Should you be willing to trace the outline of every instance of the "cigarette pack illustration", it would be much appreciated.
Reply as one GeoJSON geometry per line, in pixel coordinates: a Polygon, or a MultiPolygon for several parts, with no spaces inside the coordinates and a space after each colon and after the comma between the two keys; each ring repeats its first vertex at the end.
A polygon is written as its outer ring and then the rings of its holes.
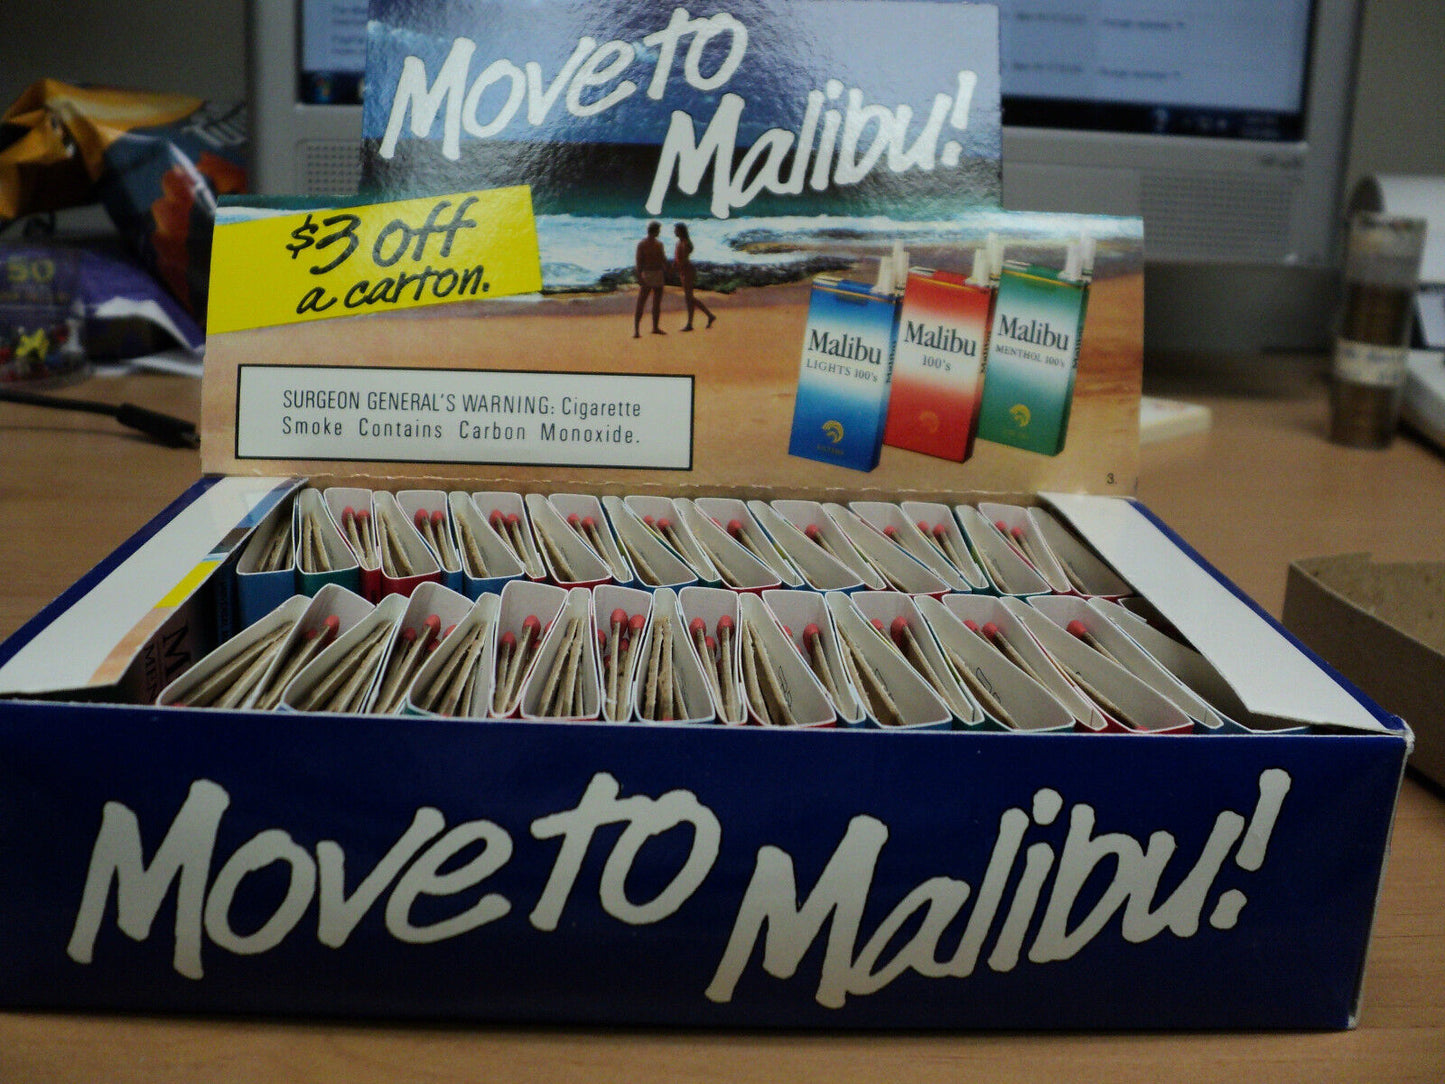
{"type": "Polygon", "coordinates": [[[887,417],[890,379],[900,311],[901,292],[896,286],[901,268],[906,268],[906,257],[897,245],[892,255],[880,259],[877,281],[871,285],[833,276],[817,276],[811,290],[788,453],[869,472],[877,466],[887,417]]]}
{"type": "Polygon", "coordinates": [[[985,250],[976,250],[973,271],[968,277],[944,270],[916,268],[909,271],[904,294],[884,440],[887,445],[961,462],[973,453],[984,373],[984,358],[994,297],[985,250]]]}
{"type": "Polygon", "coordinates": [[[1069,245],[1063,270],[1006,261],[1000,275],[987,356],[987,368],[978,433],[983,439],[1053,456],[1063,451],[1070,416],[1093,263],[1093,241],[1086,237],[1069,245]]]}

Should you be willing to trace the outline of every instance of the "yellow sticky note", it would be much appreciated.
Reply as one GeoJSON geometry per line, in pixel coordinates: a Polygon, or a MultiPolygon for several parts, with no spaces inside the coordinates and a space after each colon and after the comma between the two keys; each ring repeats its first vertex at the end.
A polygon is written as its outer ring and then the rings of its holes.
{"type": "Polygon", "coordinates": [[[214,333],[535,292],[541,289],[540,257],[529,187],[519,186],[359,206],[320,209],[220,223],[214,229],[207,332],[214,333]]]}

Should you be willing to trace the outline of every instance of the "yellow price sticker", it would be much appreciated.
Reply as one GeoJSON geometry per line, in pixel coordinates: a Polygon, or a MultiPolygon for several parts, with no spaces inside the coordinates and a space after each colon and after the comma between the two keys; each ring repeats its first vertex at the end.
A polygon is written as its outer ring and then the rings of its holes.
{"type": "Polygon", "coordinates": [[[208,309],[209,334],[535,292],[541,289],[540,257],[529,187],[519,186],[353,207],[338,207],[218,223],[214,231],[208,309]]]}

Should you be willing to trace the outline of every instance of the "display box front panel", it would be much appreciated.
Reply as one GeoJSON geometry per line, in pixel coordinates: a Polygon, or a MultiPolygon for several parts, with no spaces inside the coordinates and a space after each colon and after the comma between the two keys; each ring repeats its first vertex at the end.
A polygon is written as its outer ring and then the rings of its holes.
{"type": "Polygon", "coordinates": [[[546,1021],[824,1027],[1342,1027],[1351,1023],[1405,744],[1398,736],[1202,738],[810,731],[343,718],[10,704],[3,722],[5,947],[0,983],[6,1005],[546,1021]]]}

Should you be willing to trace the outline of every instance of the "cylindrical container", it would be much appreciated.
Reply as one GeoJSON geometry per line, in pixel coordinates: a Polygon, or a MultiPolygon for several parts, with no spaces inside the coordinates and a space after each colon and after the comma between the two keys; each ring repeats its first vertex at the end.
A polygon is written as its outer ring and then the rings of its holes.
{"type": "Polygon", "coordinates": [[[1361,211],[1351,218],[1344,272],[1344,305],[1333,364],[1330,440],[1357,447],[1384,448],[1392,441],[1398,422],[1426,221],[1361,211]]]}

